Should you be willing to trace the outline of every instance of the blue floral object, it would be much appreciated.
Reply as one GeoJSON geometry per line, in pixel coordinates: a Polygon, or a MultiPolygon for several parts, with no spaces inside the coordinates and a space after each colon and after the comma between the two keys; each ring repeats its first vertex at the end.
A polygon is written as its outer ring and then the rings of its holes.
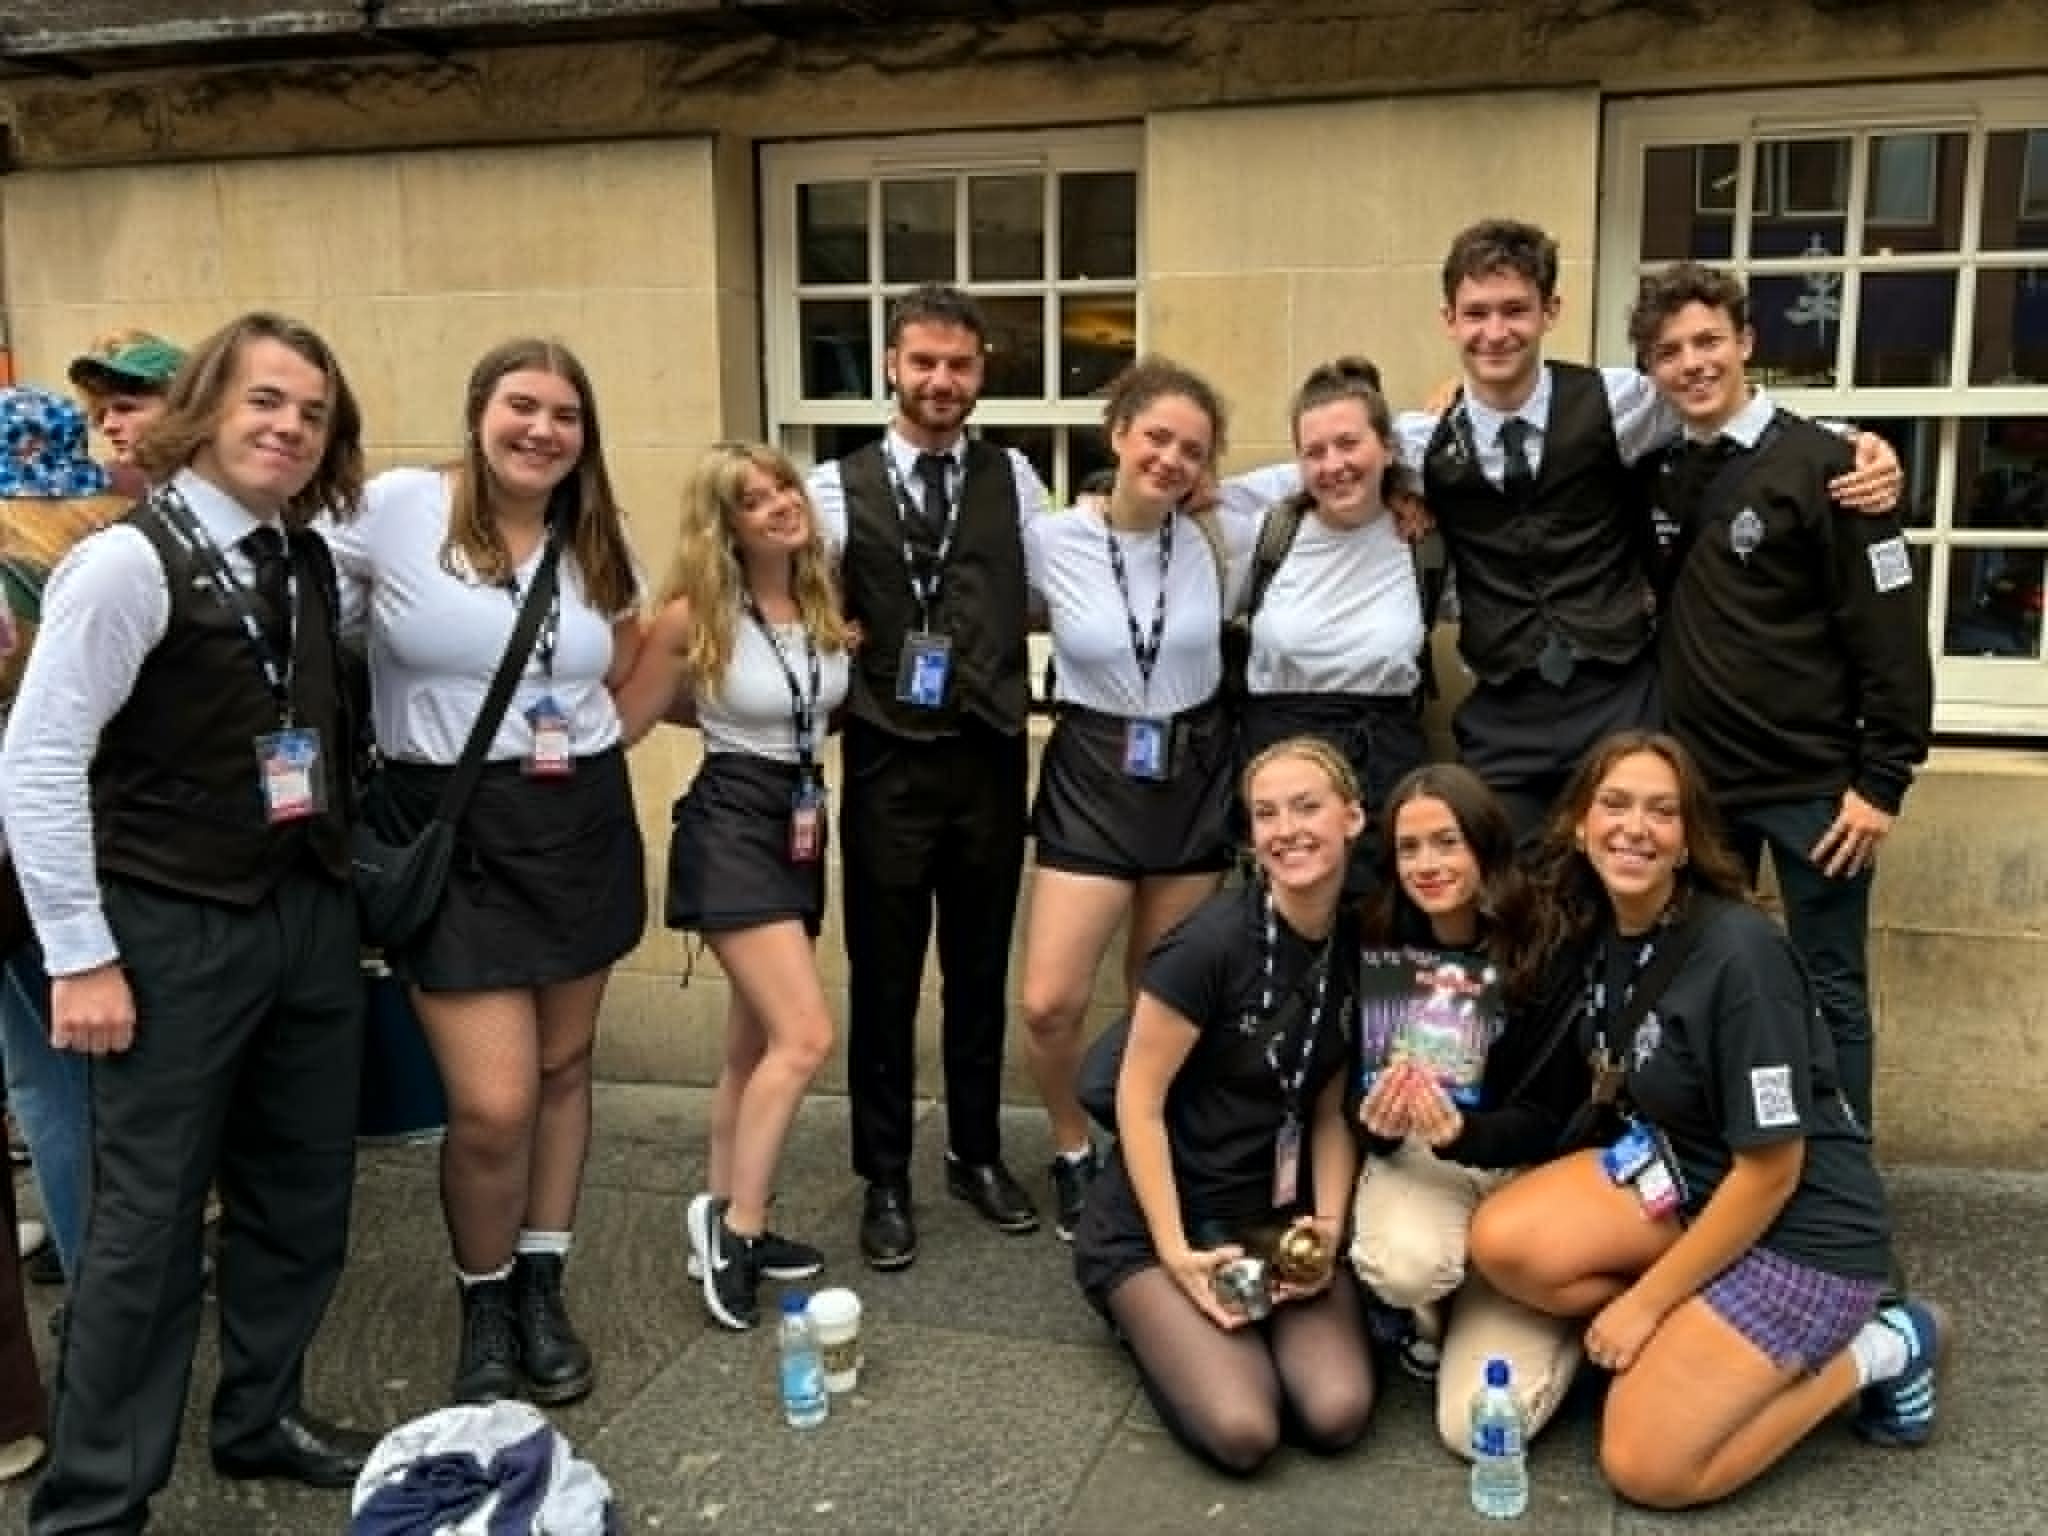
{"type": "Polygon", "coordinates": [[[110,491],[108,470],[87,456],[87,422],[80,408],[69,399],[32,387],[0,388],[0,497],[55,499],[97,496],[110,491]]]}

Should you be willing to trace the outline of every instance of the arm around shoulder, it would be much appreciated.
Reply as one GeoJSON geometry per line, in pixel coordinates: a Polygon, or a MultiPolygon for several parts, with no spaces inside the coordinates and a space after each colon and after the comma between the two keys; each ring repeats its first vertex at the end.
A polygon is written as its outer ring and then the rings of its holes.
{"type": "Polygon", "coordinates": [[[666,721],[685,723],[688,717],[681,712],[687,696],[684,686],[684,654],[691,618],[687,600],[678,596],[665,604],[641,627],[628,674],[612,686],[614,705],[620,717],[622,741],[629,746],[637,743],[657,724],[666,721]]]}

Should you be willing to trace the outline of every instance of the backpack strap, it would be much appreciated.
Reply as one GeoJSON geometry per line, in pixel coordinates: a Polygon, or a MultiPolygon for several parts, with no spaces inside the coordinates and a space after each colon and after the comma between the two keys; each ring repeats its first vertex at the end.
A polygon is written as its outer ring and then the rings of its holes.
{"type": "Polygon", "coordinates": [[[1263,515],[1255,547],[1243,618],[1247,626],[1258,612],[1271,585],[1297,537],[1309,503],[1306,494],[1298,494],[1270,505],[1263,515]]]}

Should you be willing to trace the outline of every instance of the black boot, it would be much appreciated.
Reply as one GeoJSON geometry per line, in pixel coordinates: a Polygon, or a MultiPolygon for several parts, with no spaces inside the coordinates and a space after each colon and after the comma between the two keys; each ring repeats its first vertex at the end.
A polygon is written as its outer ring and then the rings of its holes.
{"type": "Polygon", "coordinates": [[[458,1359],[450,1396],[454,1403],[481,1403],[516,1398],[519,1392],[518,1340],[514,1325],[512,1288],[510,1280],[494,1279],[461,1286],[462,1330],[458,1359]]]}
{"type": "Polygon", "coordinates": [[[594,1382],[594,1367],[589,1351],[575,1331],[567,1313],[562,1294],[564,1258],[556,1254],[520,1254],[516,1260],[512,1285],[521,1360],[531,1399],[544,1405],[574,1402],[588,1394],[594,1382]]]}

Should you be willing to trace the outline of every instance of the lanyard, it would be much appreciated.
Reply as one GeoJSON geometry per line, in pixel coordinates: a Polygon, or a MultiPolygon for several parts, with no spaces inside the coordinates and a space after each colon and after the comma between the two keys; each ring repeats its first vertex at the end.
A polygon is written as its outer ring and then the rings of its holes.
{"type": "Polygon", "coordinates": [[[1148,635],[1142,635],[1130,593],[1128,573],[1123,553],[1115,532],[1105,521],[1105,534],[1113,575],[1119,591],[1127,622],[1132,652],[1141,680],[1141,697],[1149,701],[1149,685],[1162,647],[1174,526],[1180,515],[1177,510],[1169,512],[1159,531],[1160,579],[1148,635]]]}
{"type": "MultiPolygon", "coordinates": [[[[911,512],[915,505],[887,442],[882,445],[882,459],[896,508],[902,552],[909,586],[920,612],[920,627],[928,631],[943,579],[943,570],[955,536],[961,501],[961,490],[949,489],[946,495],[946,518],[940,539],[928,562],[921,560],[910,538],[911,512]]],[[[949,469],[946,478],[950,488],[954,473],[949,469]]]]}
{"type": "Polygon", "coordinates": [[[817,705],[821,694],[820,663],[814,638],[806,626],[804,640],[809,686],[806,694],[772,627],[765,619],[752,593],[742,593],[742,604],[768,644],[785,678],[791,697],[792,726],[801,780],[808,785],[815,777],[815,726],[817,705]]]}
{"type": "MultiPolygon", "coordinates": [[[[1286,1040],[1277,1034],[1267,1042],[1266,1059],[1280,1087],[1288,1118],[1299,1121],[1302,1091],[1320,1034],[1326,1003],[1330,964],[1330,941],[1326,939],[1316,962],[1316,989],[1301,1039],[1300,1051],[1290,1074],[1284,1060],[1286,1040]]],[[[1261,943],[1260,1019],[1270,1019],[1275,1009],[1278,921],[1270,888],[1263,895],[1261,943]]]]}
{"type": "Polygon", "coordinates": [[[1661,925],[1638,940],[1628,940],[1617,933],[1609,934],[1589,961],[1586,970],[1586,1013],[1594,1028],[1594,1054],[1602,1061],[1609,1060],[1609,1029],[1628,1004],[1641,977],[1654,956],[1661,925]],[[1614,945],[1633,946],[1634,954],[1627,960],[1625,976],[1619,973],[1614,945]]]}
{"type": "MultiPolygon", "coordinates": [[[[544,676],[551,682],[560,628],[561,597],[558,583],[534,641],[534,651],[540,663],[544,676]]],[[[507,575],[500,584],[512,602],[516,616],[522,606],[524,594],[516,575],[507,575]]]]}
{"type": "Polygon", "coordinates": [[[285,654],[282,663],[258,619],[245,584],[236,576],[221,550],[174,486],[166,485],[158,490],[159,506],[186,546],[203,565],[217,597],[239,622],[278,709],[281,726],[291,728],[294,719],[293,686],[295,677],[298,606],[298,576],[286,537],[285,654]]]}

